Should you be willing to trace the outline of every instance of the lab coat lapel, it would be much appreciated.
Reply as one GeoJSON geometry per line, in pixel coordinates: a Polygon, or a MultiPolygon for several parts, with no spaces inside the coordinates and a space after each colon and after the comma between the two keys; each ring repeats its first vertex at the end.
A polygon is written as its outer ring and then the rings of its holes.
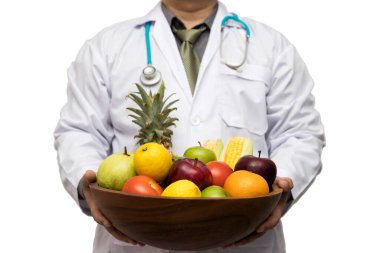
{"type": "Polygon", "coordinates": [[[161,8],[161,2],[146,16],[146,20],[154,20],[154,24],[151,31],[152,45],[152,61],[154,66],[154,57],[157,57],[157,52],[155,55],[153,51],[155,47],[159,49],[166,60],[166,61],[169,66],[170,70],[175,78],[187,100],[190,104],[192,101],[192,95],[188,83],[186,75],[179,52],[175,39],[161,8]]]}
{"type": "Polygon", "coordinates": [[[197,81],[196,88],[194,93],[194,97],[196,96],[197,92],[200,88],[199,86],[202,84],[202,79],[208,66],[211,62],[212,59],[219,49],[220,45],[221,27],[221,23],[224,17],[228,15],[227,9],[226,9],[225,5],[220,2],[218,2],[218,10],[214,20],[213,23],[211,30],[209,39],[200,67],[197,81]]]}

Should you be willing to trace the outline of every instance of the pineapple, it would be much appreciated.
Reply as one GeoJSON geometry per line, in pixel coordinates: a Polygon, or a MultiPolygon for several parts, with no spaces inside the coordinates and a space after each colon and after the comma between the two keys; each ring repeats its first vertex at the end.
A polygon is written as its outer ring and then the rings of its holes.
{"type": "Polygon", "coordinates": [[[172,107],[179,99],[168,102],[168,100],[173,94],[164,99],[164,92],[165,88],[164,83],[161,83],[157,93],[153,95],[150,91],[149,95],[140,84],[135,84],[139,92],[132,93],[127,96],[131,99],[138,105],[139,108],[134,108],[128,107],[127,109],[135,114],[128,115],[133,118],[133,122],[140,127],[138,134],[135,137],[140,145],[150,142],[162,143],[168,150],[172,146],[171,137],[174,132],[168,128],[175,126],[175,121],[178,121],[178,118],[170,117],[169,114],[178,108],[172,107]]]}

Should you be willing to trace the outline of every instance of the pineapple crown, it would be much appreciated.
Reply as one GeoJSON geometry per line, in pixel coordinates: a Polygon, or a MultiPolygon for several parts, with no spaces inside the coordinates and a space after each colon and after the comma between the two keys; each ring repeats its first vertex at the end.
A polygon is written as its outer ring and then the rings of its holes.
{"type": "Polygon", "coordinates": [[[175,126],[175,121],[178,121],[178,118],[170,117],[171,112],[177,109],[176,107],[172,107],[179,99],[174,100],[169,102],[169,99],[174,93],[170,95],[165,99],[164,98],[165,84],[162,82],[156,94],[152,94],[150,90],[149,95],[142,86],[136,83],[136,86],[139,92],[133,92],[126,97],[133,100],[137,104],[138,108],[129,107],[126,109],[133,113],[128,115],[133,118],[132,122],[139,126],[139,133],[133,138],[137,138],[140,145],[150,142],[162,143],[168,149],[172,146],[171,137],[174,132],[168,128],[175,126]]]}

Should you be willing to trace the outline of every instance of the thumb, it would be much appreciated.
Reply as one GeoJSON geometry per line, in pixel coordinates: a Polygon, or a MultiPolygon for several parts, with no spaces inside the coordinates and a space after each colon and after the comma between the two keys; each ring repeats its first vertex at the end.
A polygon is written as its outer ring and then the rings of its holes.
{"type": "Polygon", "coordinates": [[[275,181],[277,185],[285,191],[290,191],[293,187],[293,183],[291,179],[289,178],[285,178],[280,177],[276,178],[276,181],[275,181]]]}
{"type": "Polygon", "coordinates": [[[91,170],[87,170],[84,175],[83,178],[83,186],[88,188],[89,184],[96,182],[97,178],[96,180],[96,174],[95,172],[91,170]]]}
{"type": "Polygon", "coordinates": [[[282,177],[277,177],[275,183],[276,181],[277,186],[278,186],[283,189],[283,192],[279,201],[278,206],[282,208],[281,209],[286,205],[290,192],[293,187],[293,183],[291,179],[290,178],[282,177]]]}

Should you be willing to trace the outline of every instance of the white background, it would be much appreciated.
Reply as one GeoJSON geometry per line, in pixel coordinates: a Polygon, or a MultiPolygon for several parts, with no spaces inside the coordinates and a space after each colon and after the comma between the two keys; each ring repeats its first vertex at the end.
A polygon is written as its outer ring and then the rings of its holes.
{"type": "MultiPolygon", "coordinates": [[[[374,1],[325,0],[313,1],[296,0],[280,1],[224,0],[229,10],[265,23],[282,32],[298,49],[315,81],[316,108],[321,112],[326,131],[327,145],[323,154],[324,170],[310,189],[283,219],[286,235],[288,252],[374,252],[378,249],[378,234],[373,233],[379,226],[378,190],[379,164],[379,135],[380,82],[379,73],[380,17],[374,1]]],[[[157,1],[83,0],[50,1],[38,0],[32,1],[15,0],[0,2],[0,110],[1,114],[0,149],[0,212],[2,220],[0,224],[1,243],[0,252],[91,252],[94,224],[93,220],[83,215],[61,185],[53,143],[53,131],[66,97],[66,70],[85,40],[90,38],[103,28],[114,23],[146,14],[157,1]]]]}

